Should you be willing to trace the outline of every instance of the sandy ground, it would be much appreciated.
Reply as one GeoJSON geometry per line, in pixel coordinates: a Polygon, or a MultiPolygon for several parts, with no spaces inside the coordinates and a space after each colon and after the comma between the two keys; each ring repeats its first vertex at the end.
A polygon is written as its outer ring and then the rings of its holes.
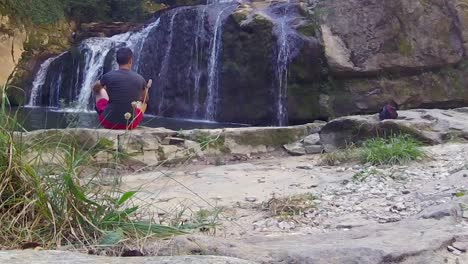
{"type": "Polygon", "coordinates": [[[364,225],[374,223],[385,223],[396,222],[421,213],[429,206],[442,206],[450,202],[454,193],[468,189],[467,167],[468,161],[468,144],[452,143],[424,148],[429,155],[425,160],[411,163],[406,166],[381,167],[377,168],[355,164],[347,164],[340,166],[321,166],[321,155],[312,155],[296,157],[278,155],[220,166],[202,165],[195,163],[173,168],[162,168],[157,171],[140,174],[127,175],[123,177],[123,190],[140,190],[138,197],[160,215],[172,216],[183,211],[194,216],[200,209],[213,210],[222,208],[222,212],[218,217],[217,222],[222,224],[218,230],[218,235],[236,237],[248,235],[282,233],[303,234],[364,225]],[[314,210],[287,217],[275,215],[267,208],[272,198],[290,197],[299,194],[311,194],[315,196],[314,210]],[[354,175],[368,171],[376,172],[363,182],[353,180],[354,175]]]}

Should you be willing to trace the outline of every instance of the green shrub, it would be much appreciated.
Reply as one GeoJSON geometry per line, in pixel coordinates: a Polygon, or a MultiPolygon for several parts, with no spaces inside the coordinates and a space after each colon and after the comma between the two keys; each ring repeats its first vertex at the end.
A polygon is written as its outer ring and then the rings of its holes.
{"type": "Polygon", "coordinates": [[[376,138],[365,141],[360,151],[361,159],[362,163],[369,163],[373,165],[382,165],[389,164],[387,165],[403,164],[424,157],[425,155],[418,142],[409,136],[405,135],[394,135],[387,139],[383,138],[376,138]]]}

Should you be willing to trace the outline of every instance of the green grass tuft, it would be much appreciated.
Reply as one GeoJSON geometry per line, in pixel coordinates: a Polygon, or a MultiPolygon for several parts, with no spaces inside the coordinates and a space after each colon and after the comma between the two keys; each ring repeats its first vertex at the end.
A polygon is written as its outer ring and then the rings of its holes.
{"type": "Polygon", "coordinates": [[[379,165],[393,165],[404,164],[417,159],[423,158],[426,156],[421,147],[420,143],[408,135],[394,135],[388,138],[377,138],[366,140],[359,148],[353,145],[345,149],[325,154],[322,158],[321,163],[324,165],[335,166],[343,163],[356,162],[360,162],[364,164],[379,165]]]}
{"type": "Polygon", "coordinates": [[[387,139],[381,138],[370,139],[364,142],[361,151],[361,161],[364,163],[369,163],[373,165],[390,165],[403,164],[425,157],[424,151],[420,148],[420,144],[412,138],[406,135],[395,135],[387,139]]]}

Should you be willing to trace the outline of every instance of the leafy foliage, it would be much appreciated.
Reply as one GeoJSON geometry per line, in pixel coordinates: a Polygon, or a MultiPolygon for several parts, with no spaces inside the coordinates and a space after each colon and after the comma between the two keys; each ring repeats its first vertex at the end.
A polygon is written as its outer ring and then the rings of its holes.
{"type": "Polygon", "coordinates": [[[64,18],[80,22],[135,21],[139,21],[146,18],[148,14],[147,7],[153,5],[158,1],[148,0],[20,0],[0,0],[0,15],[8,18],[8,22],[9,26],[3,25],[0,28],[0,32],[9,33],[8,29],[16,27],[22,27],[26,29],[31,27],[52,24],[57,22],[64,18]]]}

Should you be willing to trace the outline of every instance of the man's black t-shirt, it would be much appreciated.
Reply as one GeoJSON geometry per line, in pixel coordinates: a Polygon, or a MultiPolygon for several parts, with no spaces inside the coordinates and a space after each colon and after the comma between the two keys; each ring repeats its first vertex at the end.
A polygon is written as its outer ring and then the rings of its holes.
{"type": "Polygon", "coordinates": [[[103,75],[100,81],[101,85],[105,86],[109,97],[109,103],[104,112],[104,118],[114,124],[127,124],[128,122],[125,118],[125,113],[132,113],[132,120],[134,117],[134,110],[132,107],[132,102],[141,100],[140,96],[142,91],[146,85],[145,79],[140,75],[130,70],[120,69],[119,70],[110,72],[103,75]]]}

